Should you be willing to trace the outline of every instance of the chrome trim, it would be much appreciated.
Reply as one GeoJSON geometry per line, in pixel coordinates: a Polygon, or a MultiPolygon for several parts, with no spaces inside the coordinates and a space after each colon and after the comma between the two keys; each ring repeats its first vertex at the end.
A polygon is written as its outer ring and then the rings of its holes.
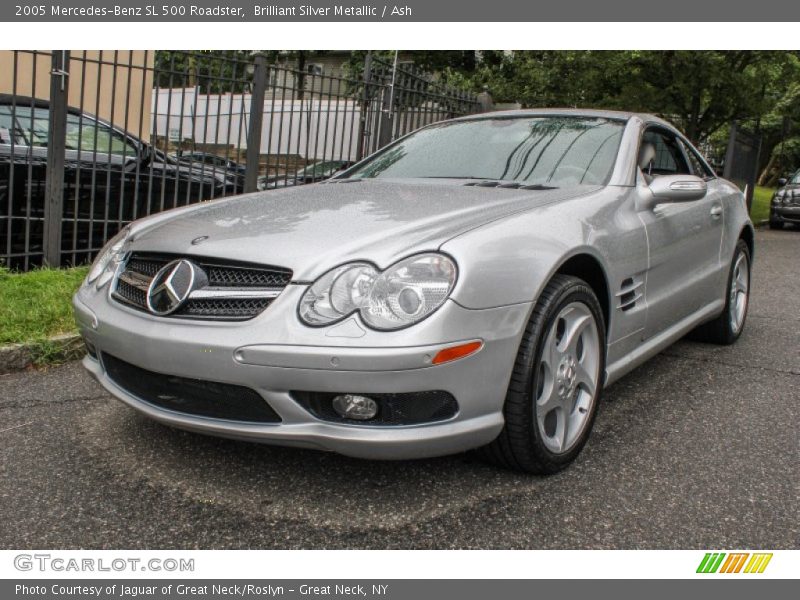
{"type": "Polygon", "coordinates": [[[188,299],[238,299],[263,298],[274,299],[280,295],[282,289],[274,288],[244,289],[225,288],[219,289],[206,288],[195,290],[190,293],[188,299]]]}
{"type": "Polygon", "coordinates": [[[634,306],[643,296],[643,294],[637,291],[632,298],[623,302],[621,300],[617,307],[618,309],[625,310],[630,308],[634,306]]]}
{"type": "Polygon", "coordinates": [[[633,283],[627,286],[621,288],[620,291],[615,294],[616,297],[620,297],[630,293],[635,290],[642,286],[644,282],[642,279],[638,281],[633,283]]]}
{"type": "Polygon", "coordinates": [[[120,280],[142,291],[147,292],[148,289],[153,278],[149,278],[145,275],[130,271],[124,270],[125,263],[123,263],[122,271],[115,277],[114,286],[114,291],[116,291],[116,284],[120,280]]]}

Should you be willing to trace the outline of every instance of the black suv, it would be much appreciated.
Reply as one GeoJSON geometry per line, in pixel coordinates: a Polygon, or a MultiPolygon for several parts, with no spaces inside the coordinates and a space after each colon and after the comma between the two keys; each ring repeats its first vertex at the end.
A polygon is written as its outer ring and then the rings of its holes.
{"type": "Polygon", "coordinates": [[[785,223],[800,225],[800,169],[787,179],[783,178],[778,180],[779,189],[773,195],[770,207],[769,226],[772,229],[782,229],[785,223]]]}
{"type": "MultiPolygon", "coordinates": [[[[178,206],[242,192],[241,178],[227,176],[224,171],[205,164],[179,161],[133,135],[89,114],[70,107],[67,118],[64,189],[64,208],[62,218],[62,262],[66,264],[87,262],[124,223],[149,214],[178,206]]],[[[13,269],[39,265],[42,260],[47,148],[49,125],[49,103],[43,100],[0,94],[0,262],[13,269]]]]}

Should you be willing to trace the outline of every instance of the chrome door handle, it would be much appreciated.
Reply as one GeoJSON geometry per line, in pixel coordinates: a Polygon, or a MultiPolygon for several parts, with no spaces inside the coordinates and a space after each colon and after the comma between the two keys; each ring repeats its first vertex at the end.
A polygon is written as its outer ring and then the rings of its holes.
{"type": "Polygon", "coordinates": [[[723,209],[721,205],[716,205],[711,208],[710,212],[711,216],[715,218],[719,218],[723,213],[723,209]]]}

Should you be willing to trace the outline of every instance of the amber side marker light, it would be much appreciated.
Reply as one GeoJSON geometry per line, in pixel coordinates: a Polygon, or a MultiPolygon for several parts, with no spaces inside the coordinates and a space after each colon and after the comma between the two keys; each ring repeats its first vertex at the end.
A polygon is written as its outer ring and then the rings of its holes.
{"type": "Polygon", "coordinates": [[[475,353],[483,347],[483,341],[474,341],[440,350],[433,358],[432,363],[434,365],[442,364],[463,358],[475,353]]]}

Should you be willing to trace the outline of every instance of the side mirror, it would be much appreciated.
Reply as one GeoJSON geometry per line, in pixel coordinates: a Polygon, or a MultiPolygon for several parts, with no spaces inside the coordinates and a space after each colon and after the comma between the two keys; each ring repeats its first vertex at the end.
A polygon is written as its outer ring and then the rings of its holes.
{"type": "Polygon", "coordinates": [[[788,182],[786,178],[779,178],[777,181],[778,186],[780,187],[784,187],[788,182]]]}
{"type": "Polygon", "coordinates": [[[653,205],[661,203],[672,203],[692,201],[702,199],[707,194],[707,185],[705,181],[697,176],[689,175],[664,175],[654,177],[648,186],[653,196],[653,205]]]}

